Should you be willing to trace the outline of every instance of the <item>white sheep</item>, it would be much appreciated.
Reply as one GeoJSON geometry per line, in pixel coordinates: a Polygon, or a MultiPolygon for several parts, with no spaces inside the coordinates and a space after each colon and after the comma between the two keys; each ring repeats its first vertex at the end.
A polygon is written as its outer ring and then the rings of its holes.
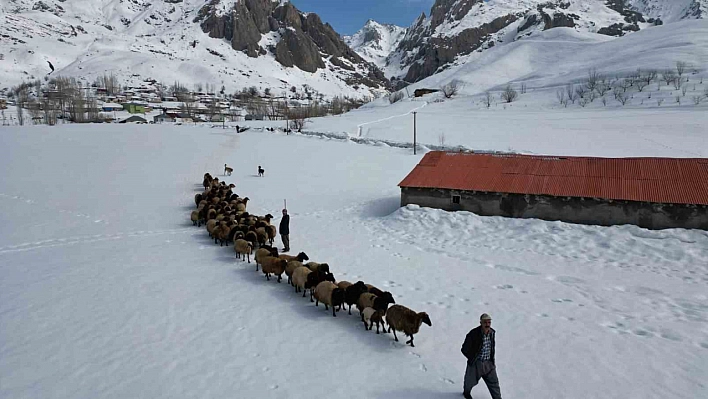
{"type": "Polygon", "coordinates": [[[336,317],[336,312],[335,307],[339,305],[340,311],[344,300],[344,291],[338,287],[335,283],[328,281],[321,281],[315,288],[314,295],[315,301],[315,305],[318,306],[318,302],[322,302],[325,306],[326,311],[328,309],[328,305],[332,307],[332,311],[333,317],[336,317]]]}

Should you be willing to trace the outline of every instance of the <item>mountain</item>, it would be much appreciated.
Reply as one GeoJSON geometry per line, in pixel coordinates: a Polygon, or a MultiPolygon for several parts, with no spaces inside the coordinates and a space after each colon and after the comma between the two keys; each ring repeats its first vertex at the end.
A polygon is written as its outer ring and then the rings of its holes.
{"type": "Polygon", "coordinates": [[[407,29],[402,27],[390,24],[382,24],[372,20],[368,20],[364,26],[353,35],[342,37],[348,46],[366,60],[376,65],[381,69],[385,68],[387,58],[396,48],[405,35],[407,29]]]}
{"type": "Polygon", "coordinates": [[[301,12],[286,0],[40,0],[0,0],[0,87],[6,87],[24,81],[42,78],[50,72],[48,61],[57,69],[52,75],[73,76],[92,83],[99,76],[114,73],[124,85],[139,82],[149,78],[170,84],[176,81],[188,86],[204,83],[219,87],[223,85],[229,91],[255,86],[278,94],[294,86],[310,88],[328,96],[343,95],[359,98],[386,91],[389,83],[380,70],[351,50],[335,31],[315,14],[301,12]]]}
{"type": "Polygon", "coordinates": [[[620,36],[652,26],[688,18],[703,18],[708,0],[506,0],[435,0],[428,17],[423,13],[409,28],[395,50],[388,56],[385,68],[388,74],[408,82],[416,82],[455,65],[463,64],[470,53],[483,51],[494,46],[528,38],[546,30],[558,27],[568,27],[580,32],[589,32],[612,36],[620,36]]]}

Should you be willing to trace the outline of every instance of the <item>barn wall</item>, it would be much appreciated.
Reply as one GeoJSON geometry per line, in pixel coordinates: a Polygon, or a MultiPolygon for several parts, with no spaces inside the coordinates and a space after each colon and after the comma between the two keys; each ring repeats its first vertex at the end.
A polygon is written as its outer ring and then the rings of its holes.
{"type": "Polygon", "coordinates": [[[453,211],[462,210],[485,216],[501,216],[521,218],[535,218],[552,221],[558,220],[566,222],[593,225],[612,225],[631,224],[650,229],[681,228],[692,228],[708,230],[708,207],[700,205],[681,205],[628,201],[615,201],[602,199],[563,197],[536,195],[473,192],[442,189],[405,188],[401,188],[401,205],[416,204],[421,206],[453,211]],[[452,204],[452,195],[460,195],[460,204],[452,204]]]}

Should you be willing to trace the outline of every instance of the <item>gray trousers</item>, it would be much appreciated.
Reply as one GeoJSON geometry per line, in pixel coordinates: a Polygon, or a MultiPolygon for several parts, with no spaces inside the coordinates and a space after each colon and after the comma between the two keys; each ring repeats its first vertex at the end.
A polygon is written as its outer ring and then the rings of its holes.
{"type": "Polygon", "coordinates": [[[464,379],[464,392],[471,395],[471,389],[476,386],[480,378],[484,379],[488,389],[493,399],[502,399],[495,365],[490,361],[485,361],[477,360],[473,362],[468,361],[464,379]]]}
{"type": "Polygon", "coordinates": [[[281,238],[285,249],[290,249],[289,236],[289,234],[281,234],[281,238]]]}

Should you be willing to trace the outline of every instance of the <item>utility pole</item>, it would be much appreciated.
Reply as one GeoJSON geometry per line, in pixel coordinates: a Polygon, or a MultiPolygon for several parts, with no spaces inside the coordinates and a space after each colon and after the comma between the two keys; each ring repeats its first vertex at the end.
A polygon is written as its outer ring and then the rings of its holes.
{"type": "Polygon", "coordinates": [[[416,116],[417,112],[413,112],[414,119],[413,126],[413,145],[414,155],[416,155],[416,116]]]}

